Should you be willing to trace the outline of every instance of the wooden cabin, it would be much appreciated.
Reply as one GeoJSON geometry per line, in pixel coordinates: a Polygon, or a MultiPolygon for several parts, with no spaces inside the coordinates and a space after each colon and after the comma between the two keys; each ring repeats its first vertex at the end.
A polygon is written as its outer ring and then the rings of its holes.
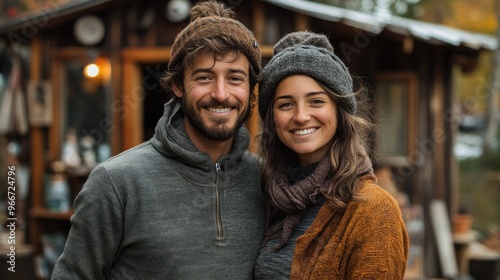
{"type": "MultiPolygon", "coordinates": [[[[63,149],[75,134],[78,141],[87,135],[91,136],[97,149],[97,162],[134,146],[150,138],[157,120],[162,114],[162,104],[170,98],[159,88],[158,78],[169,61],[170,49],[176,35],[189,21],[187,10],[196,1],[182,0],[159,1],[155,0],[75,0],[59,5],[46,7],[0,22],[0,35],[9,58],[19,57],[23,68],[21,80],[29,110],[27,133],[22,135],[28,154],[23,163],[31,167],[28,221],[29,239],[38,254],[42,249],[40,234],[62,228],[67,231],[72,211],[55,212],[48,209],[44,194],[51,163],[63,158],[63,149]],[[101,72],[94,77],[86,76],[83,71],[88,64],[95,64],[101,72]]],[[[379,134],[373,137],[374,164],[389,167],[399,189],[407,195],[411,203],[421,205],[425,224],[423,273],[428,277],[442,276],[444,270],[437,259],[437,247],[430,220],[430,205],[433,200],[443,200],[450,215],[455,212],[458,199],[457,166],[453,153],[456,128],[455,101],[451,69],[457,65],[464,71],[474,71],[480,51],[496,50],[497,44],[493,38],[444,26],[395,17],[381,19],[371,15],[302,0],[287,1],[281,0],[241,1],[224,1],[235,10],[243,23],[255,32],[262,51],[264,63],[271,58],[273,45],[286,33],[299,30],[310,30],[328,35],[337,53],[355,75],[370,87],[373,121],[380,126],[379,134]]],[[[71,183],[71,194],[73,199],[90,171],[79,167],[66,175],[71,183]]],[[[260,126],[259,114],[255,113],[246,125],[256,140],[260,126]]],[[[249,149],[256,150],[257,139],[249,149]]]]}

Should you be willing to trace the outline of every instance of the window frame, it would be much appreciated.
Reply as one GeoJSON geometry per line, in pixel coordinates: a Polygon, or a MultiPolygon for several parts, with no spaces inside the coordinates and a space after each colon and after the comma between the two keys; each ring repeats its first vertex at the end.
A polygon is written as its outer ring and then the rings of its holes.
{"type": "MultiPolygon", "coordinates": [[[[384,72],[376,75],[375,80],[375,121],[379,129],[383,125],[382,118],[381,97],[384,93],[381,88],[385,85],[405,83],[406,87],[405,91],[407,92],[406,105],[406,110],[402,110],[406,113],[406,118],[405,125],[407,126],[406,131],[406,136],[405,151],[400,154],[392,155],[384,155],[381,149],[381,145],[383,144],[383,135],[379,132],[377,135],[376,145],[377,159],[381,164],[386,164],[395,167],[403,167],[411,164],[410,158],[411,152],[415,150],[417,139],[417,127],[418,87],[418,81],[416,73],[412,72],[384,72]]],[[[397,135],[389,135],[395,139],[401,136],[397,135]]]]}

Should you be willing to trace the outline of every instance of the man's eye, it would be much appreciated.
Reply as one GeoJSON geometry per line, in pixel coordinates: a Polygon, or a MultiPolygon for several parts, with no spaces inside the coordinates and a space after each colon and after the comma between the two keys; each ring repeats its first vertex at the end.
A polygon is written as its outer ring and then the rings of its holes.
{"type": "Polygon", "coordinates": [[[208,76],[200,76],[195,79],[198,81],[205,81],[210,80],[210,77],[208,76]]]}
{"type": "Polygon", "coordinates": [[[230,77],[229,80],[233,82],[240,82],[244,81],[244,79],[240,77],[236,77],[238,76],[234,77],[230,77]]]}

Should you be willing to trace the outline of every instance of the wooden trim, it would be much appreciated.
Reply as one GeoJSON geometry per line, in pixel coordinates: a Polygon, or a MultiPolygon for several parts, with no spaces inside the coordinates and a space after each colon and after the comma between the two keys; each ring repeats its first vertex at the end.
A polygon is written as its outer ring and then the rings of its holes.
{"type": "Polygon", "coordinates": [[[134,61],[137,63],[151,63],[164,62],[168,62],[170,58],[171,48],[169,47],[160,47],[162,48],[154,47],[148,48],[140,47],[136,48],[132,47],[133,48],[127,48],[122,50],[121,54],[124,61],[134,61]]]}
{"type": "Polygon", "coordinates": [[[449,206],[450,205],[446,195],[446,189],[451,186],[446,186],[446,177],[448,173],[445,169],[445,147],[446,141],[438,141],[442,139],[436,139],[436,136],[440,131],[443,136],[446,132],[444,116],[445,110],[445,102],[444,98],[445,94],[444,83],[444,74],[443,70],[445,65],[444,59],[445,55],[443,49],[437,47],[433,52],[434,69],[433,82],[433,87],[430,96],[430,112],[432,116],[433,123],[432,124],[432,130],[429,136],[432,140],[434,151],[433,155],[434,167],[434,194],[432,198],[446,200],[449,206]]]}
{"type": "Polygon", "coordinates": [[[140,84],[140,77],[141,75],[139,67],[134,61],[128,60],[123,62],[123,73],[125,78],[123,80],[123,88],[121,109],[122,125],[122,149],[125,150],[133,147],[143,142],[143,115],[142,102],[144,93],[140,84]]]}
{"type": "MultiPolygon", "coordinates": [[[[45,139],[42,127],[32,127],[30,130],[30,164],[32,167],[31,181],[32,195],[32,204],[34,207],[43,205],[43,178],[45,166],[44,156],[44,141],[45,139]]],[[[31,81],[38,84],[41,80],[42,47],[41,41],[40,37],[35,37],[31,42],[30,50],[31,54],[30,68],[31,74],[30,72],[31,81]]]]}
{"type": "Polygon", "coordinates": [[[142,85],[140,64],[168,62],[170,58],[170,47],[163,47],[159,48],[155,47],[149,48],[142,48],[126,48],[121,51],[122,67],[122,99],[119,107],[120,115],[122,122],[122,145],[121,149],[124,150],[131,148],[143,142],[143,105],[144,93],[142,85]]]}
{"type": "MultiPolygon", "coordinates": [[[[111,152],[113,156],[121,152],[122,143],[121,130],[122,132],[121,121],[119,111],[114,109],[113,104],[120,103],[122,90],[121,75],[122,71],[121,62],[121,56],[119,51],[112,51],[109,58],[111,73],[110,80],[111,90],[111,100],[110,104],[111,108],[111,115],[113,126],[113,134],[112,132],[110,141],[111,145],[111,152]]],[[[122,24],[120,18],[121,13],[119,9],[113,9],[111,17],[112,17],[110,25],[110,35],[108,38],[111,51],[112,50],[121,50],[121,30],[122,24]]]]}
{"type": "Polygon", "coordinates": [[[61,136],[61,130],[62,132],[60,121],[61,123],[61,100],[62,96],[61,81],[61,77],[58,76],[61,72],[61,61],[58,59],[52,59],[51,65],[52,65],[51,69],[50,78],[53,83],[52,87],[53,89],[53,123],[49,130],[49,162],[60,158],[61,136]]]}
{"type": "Polygon", "coordinates": [[[408,153],[411,154],[411,152],[415,150],[417,137],[418,115],[417,117],[418,112],[417,108],[418,102],[418,79],[416,73],[408,73],[409,77],[409,88],[408,111],[409,116],[408,123],[409,130],[408,133],[409,140],[410,142],[408,146],[408,153]]]}
{"type": "Polygon", "coordinates": [[[296,13],[294,14],[295,22],[295,30],[298,31],[305,31],[310,29],[309,18],[310,17],[306,15],[301,13],[296,13]]]}
{"type": "MultiPolygon", "coordinates": [[[[44,156],[45,152],[44,148],[45,139],[43,127],[31,127],[29,132],[30,136],[30,165],[32,170],[31,175],[30,185],[31,207],[44,207],[44,175],[46,165],[44,156]]],[[[31,40],[30,51],[31,55],[30,66],[30,78],[32,82],[37,83],[41,82],[42,51],[43,51],[40,37],[38,36],[31,40]]],[[[39,227],[34,224],[31,216],[25,217],[30,220],[29,227],[29,240],[37,252],[41,252],[41,245],[40,236],[41,232],[39,227]]]]}
{"type": "Polygon", "coordinates": [[[253,31],[254,29],[256,39],[259,44],[262,44],[265,37],[265,31],[266,19],[265,14],[266,12],[264,3],[260,1],[254,1],[253,4],[253,31]]]}
{"type": "Polygon", "coordinates": [[[273,46],[271,45],[262,45],[261,47],[260,45],[261,53],[262,58],[267,59],[268,59],[272,58],[273,54],[273,46]]]}

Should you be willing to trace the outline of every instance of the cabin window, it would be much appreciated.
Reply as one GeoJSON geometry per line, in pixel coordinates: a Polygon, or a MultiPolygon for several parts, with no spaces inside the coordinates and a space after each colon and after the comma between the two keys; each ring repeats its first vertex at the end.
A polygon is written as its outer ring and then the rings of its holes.
{"type": "Polygon", "coordinates": [[[416,122],[416,114],[417,81],[415,73],[385,73],[377,76],[376,81],[375,93],[376,97],[376,121],[378,125],[377,151],[381,161],[393,165],[403,165],[408,162],[409,155],[412,149],[415,138],[416,122]]]}
{"type": "Polygon", "coordinates": [[[108,94],[106,94],[106,86],[100,78],[96,77],[87,77],[84,73],[85,65],[78,63],[68,63],[64,65],[63,80],[63,93],[65,102],[63,112],[64,117],[62,119],[65,123],[65,135],[69,130],[73,130],[79,138],[90,135],[97,144],[105,143],[108,139],[108,133],[99,129],[108,118],[107,111],[109,107],[108,94]],[[96,131],[101,130],[101,133],[96,131]]]}
{"type": "Polygon", "coordinates": [[[109,73],[109,62],[106,58],[100,57],[98,59],[87,56],[85,51],[78,52],[72,51],[67,52],[60,50],[56,62],[55,81],[59,81],[56,88],[60,97],[57,106],[61,109],[56,113],[61,124],[53,134],[57,134],[53,142],[54,146],[59,148],[54,157],[67,160],[70,146],[81,156],[80,160],[76,159],[72,163],[76,168],[79,164],[91,167],[99,162],[106,160],[111,154],[111,137],[115,126],[112,119],[109,73]]]}

